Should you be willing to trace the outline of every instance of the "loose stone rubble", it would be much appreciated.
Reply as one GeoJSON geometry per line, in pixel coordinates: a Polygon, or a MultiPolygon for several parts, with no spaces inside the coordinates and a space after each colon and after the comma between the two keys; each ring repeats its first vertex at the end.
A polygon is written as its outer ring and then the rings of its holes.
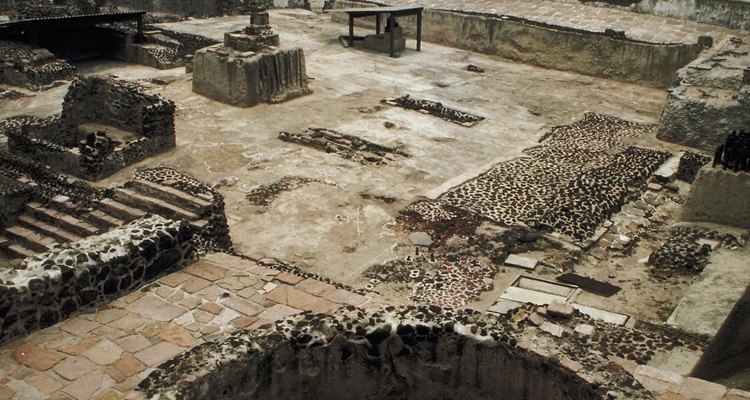
{"type": "Polygon", "coordinates": [[[329,129],[319,128],[311,128],[301,133],[279,132],[279,139],[288,142],[296,143],[321,150],[330,153],[334,153],[344,158],[364,164],[384,164],[396,160],[396,156],[407,157],[410,155],[399,147],[391,147],[385,146],[368,141],[353,135],[343,134],[329,129]]]}
{"type": "Polygon", "coordinates": [[[656,276],[665,278],[675,274],[696,274],[701,272],[707,264],[710,253],[718,247],[723,246],[730,248],[735,248],[744,245],[744,240],[729,234],[721,234],[712,230],[693,227],[676,227],[670,230],[670,235],[662,245],[650,254],[648,261],[652,268],[652,273],[656,276]]]}
{"type": "Polygon", "coordinates": [[[486,118],[479,116],[466,112],[456,110],[446,106],[439,102],[413,98],[408,94],[401,97],[381,100],[381,103],[401,107],[405,109],[418,111],[427,114],[432,115],[464,126],[471,127],[486,118]]]}
{"type": "Polygon", "coordinates": [[[264,185],[254,189],[247,193],[246,197],[251,204],[259,206],[267,206],[271,204],[275,198],[285,192],[291,191],[317,181],[312,179],[292,176],[286,176],[279,180],[267,185],[264,185]]]}

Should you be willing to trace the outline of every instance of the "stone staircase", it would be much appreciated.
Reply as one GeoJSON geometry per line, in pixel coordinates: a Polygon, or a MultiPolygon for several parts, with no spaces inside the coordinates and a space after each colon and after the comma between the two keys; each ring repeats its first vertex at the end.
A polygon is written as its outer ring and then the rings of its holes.
{"type": "Polygon", "coordinates": [[[207,216],[212,205],[209,201],[192,195],[171,186],[138,179],[128,182],[125,186],[114,189],[112,198],[105,198],[99,201],[91,208],[84,209],[74,203],[66,196],[58,195],[45,204],[35,201],[27,203],[22,213],[17,216],[15,223],[3,229],[0,233],[0,250],[10,259],[25,258],[48,250],[56,243],[63,243],[77,241],[90,236],[100,234],[141,217],[148,213],[160,215],[174,220],[186,220],[191,227],[197,230],[203,229],[208,223],[207,216]]]}

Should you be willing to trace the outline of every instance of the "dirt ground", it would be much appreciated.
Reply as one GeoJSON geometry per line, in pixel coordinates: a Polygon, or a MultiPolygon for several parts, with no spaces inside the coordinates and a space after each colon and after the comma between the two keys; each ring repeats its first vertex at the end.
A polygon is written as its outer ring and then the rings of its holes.
{"type": "MultiPolygon", "coordinates": [[[[297,46],[304,48],[312,95],[275,105],[261,105],[247,109],[228,106],[191,93],[191,76],[180,69],[161,71],[114,61],[92,60],[75,65],[85,74],[113,74],[125,79],[159,78],[168,84],[150,84],[150,90],[176,102],[177,148],[144,161],[95,184],[104,187],[127,180],[135,168],[164,164],[217,186],[226,199],[226,211],[236,252],[256,257],[274,257],[361,289],[369,280],[362,275],[370,266],[415,253],[407,232],[397,230],[395,219],[403,208],[420,198],[433,197],[500,162],[519,157],[523,149],[534,146],[552,126],[572,123],[590,111],[646,123],[657,123],[666,99],[666,91],[514,63],[424,42],[420,53],[413,50],[414,42],[407,42],[407,51],[399,58],[341,46],[337,38],[347,27],[329,22],[331,17],[302,10],[278,10],[270,12],[273,28],[281,37],[282,47],[297,46]],[[401,146],[409,155],[383,165],[365,165],[277,139],[280,131],[297,132],[309,127],[326,128],[388,146],[401,146]],[[429,99],[487,118],[469,128],[416,112],[380,104],[382,98],[405,95],[429,99]],[[271,185],[285,177],[305,178],[289,190],[275,190],[265,205],[254,205],[245,197],[249,191],[271,185]],[[485,68],[484,74],[466,71],[468,63],[485,68]]],[[[599,261],[584,254],[575,268],[576,272],[622,286],[624,290],[609,299],[586,293],[579,296],[579,303],[628,314],[643,320],[664,322],[695,278],[653,279],[642,260],[666,234],[665,228],[676,220],[680,207],[677,201],[661,206],[661,230],[641,242],[630,256],[599,261]]],[[[20,114],[50,115],[58,112],[66,87],[62,87],[7,103],[0,111],[0,118],[20,114]]],[[[221,39],[224,32],[242,28],[248,23],[246,15],[166,24],[172,29],[221,39]]],[[[493,279],[493,289],[466,306],[486,310],[522,271],[505,266],[493,279]]],[[[408,287],[379,285],[383,303],[407,303],[408,287]]],[[[653,132],[638,144],[673,151],[679,148],[655,140],[653,132]]],[[[540,266],[533,275],[552,280],[557,272],[540,266]]],[[[542,259],[556,251],[543,249],[531,255],[542,259]]],[[[690,188],[685,185],[675,197],[684,196],[690,188]]]]}

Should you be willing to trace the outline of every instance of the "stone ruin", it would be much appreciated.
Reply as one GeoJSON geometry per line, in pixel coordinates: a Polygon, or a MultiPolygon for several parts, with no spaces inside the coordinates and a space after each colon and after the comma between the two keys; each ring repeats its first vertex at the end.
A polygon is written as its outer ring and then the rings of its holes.
{"type": "Polygon", "coordinates": [[[716,149],[713,162],[702,167],[696,175],[690,195],[686,202],[683,210],[682,219],[687,221],[716,223],[743,228],[750,228],[750,172],[750,133],[743,131],[730,133],[723,144],[719,145],[716,149]]]}
{"type": "Polygon", "coordinates": [[[2,332],[0,344],[64,320],[77,311],[112,300],[140,287],[158,277],[181,268],[194,258],[192,232],[185,222],[177,222],[155,215],[136,220],[128,225],[91,238],[76,242],[56,245],[50,251],[33,256],[25,260],[20,268],[0,270],[0,303],[2,332]]]}
{"type": "Polygon", "coordinates": [[[48,88],[60,81],[68,81],[75,78],[78,74],[74,67],[66,61],[57,59],[46,49],[36,49],[24,44],[7,41],[0,41],[0,83],[36,90],[48,88]]]}
{"type": "Polygon", "coordinates": [[[240,31],[226,33],[223,44],[210,47],[196,51],[193,63],[193,91],[215,100],[235,106],[250,107],[262,103],[279,103],[311,93],[308,87],[305,67],[304,54],[301,48],[279,49],[279,37],[270,29],[268,12],[261,11],[251,13],[251,25],[240,31]]]}
{"type": "Polygon", "coordinates": [[[179,270],[198,256],[209,251],[232,251],[222,196],[208,186],[171,168],[163,167],[137,170],[132,180],[122,186],[101,190],[51,171],[36,162],[0,152],[0,197],[6,206],[0,213],[0,334],[0,343],[4,343],[66,319],[73,314],[118,298],[167,273],[179,270]]]}
{"type": "Polygon", "coordinates": [[[473,398],[482,399],[654,399],[653,395],[634,379],[632,366],[680,347],[706,347],[703,340],[658,326],[643,323],[637,330],[605,323],[552,304],[546,307],[523,306],[503,316],[491,316],[474,311],[426,306],[361,310],[352,306],[327,314],[302,313],[256,330],[238,330],[216,341],[208,342],[162,364],[139,384],[139,399],[256,399],[273,398],[296,399],[341,399],[362,398],[395,399],[473,398]]]}
{"type": "Polygon", "coordinates": [[[662,114],[657,138],[706,151],[711,153],[723,142],[727,131],[746,129],[750,124],[750,82],[747,78],[746,66],[750,61],[750,45],[740,38],[727,37],[686,66],[678,70],[675,79],[676,84],[669,90],[669,95],[662,114]]]}
{"type": "Polygon", "coordinates": [[[56,169],[85,179],[96,180],[107,176],[126,166],[175,146],[174,103],[158,96],[145,93],[138,84],[101,76],[75,80],[71,85],[63,103],[62,114],[58,117],[46,118],[7,132],[9,150],[15,154],[29,157],[51,166],[56,169]]]}

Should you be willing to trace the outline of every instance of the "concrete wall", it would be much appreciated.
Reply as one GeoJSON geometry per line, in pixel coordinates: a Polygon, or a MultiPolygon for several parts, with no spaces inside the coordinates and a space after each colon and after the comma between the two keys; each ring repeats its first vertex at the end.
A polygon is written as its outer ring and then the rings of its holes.
{"type": "Polygon", "coordinates": [[[701,358],[692,371],[691,375],[702,379],[713,380],[729,377],[750,369],[750,287],[748,287],[736,304],[710,344],[705,350],[701,358]]]}
{"type": "Polygon", "coordinates": [[[50,251],[26,259],[24,269],[0,271],[0,344],[64,320],[73,313],[121,296],[166,273],[178,269],[193,258],[192,234],[186,224],[165,219],[157,215],[137,220],[124,227],[113,230],[102,235],[56,246],[50,251]]]}
{"type": "MultiPolygon", "coordinates": [[[[695,58],[703,50],[699,45],[673,44],[654,44],[610,37],[602,33],[588,32],[543,24],[517,18],[432,10],[425,10],[423,17],[423,40],[478,52],[496,55],[512,60],[549,68],[655,87],[666,87],[672,82],[675,72],[695,58]]],[[[398,19],[407,33],[413,38],[416,30],[415,17],[398,19]]],[[[337,8],[362,7],[365,3],[343,1],[335,3],[337,8]]],[[[345,22],[346,14],[333,12],[333,21],[345,22]]]]}
{"type": "Polygon", "coordinates": [[[691,20],[703,23],[718,25],[738,29],[750,30],[750,1],[744,0],[600,0],[594,1],[558,0],[565,3],[581,3],[606,7],[612,7],[636,12],[677,18],[691,20]]]}
{"type": "Polygon", "coordinates": [[[718,166],[714,167],[710,164],[703,167],[699,172],[693,184],[692,190],[683,210],[682,220],[694,222],[710,222],[744,228],[750,228],[750,172],[734,172],[718,166]]]}

